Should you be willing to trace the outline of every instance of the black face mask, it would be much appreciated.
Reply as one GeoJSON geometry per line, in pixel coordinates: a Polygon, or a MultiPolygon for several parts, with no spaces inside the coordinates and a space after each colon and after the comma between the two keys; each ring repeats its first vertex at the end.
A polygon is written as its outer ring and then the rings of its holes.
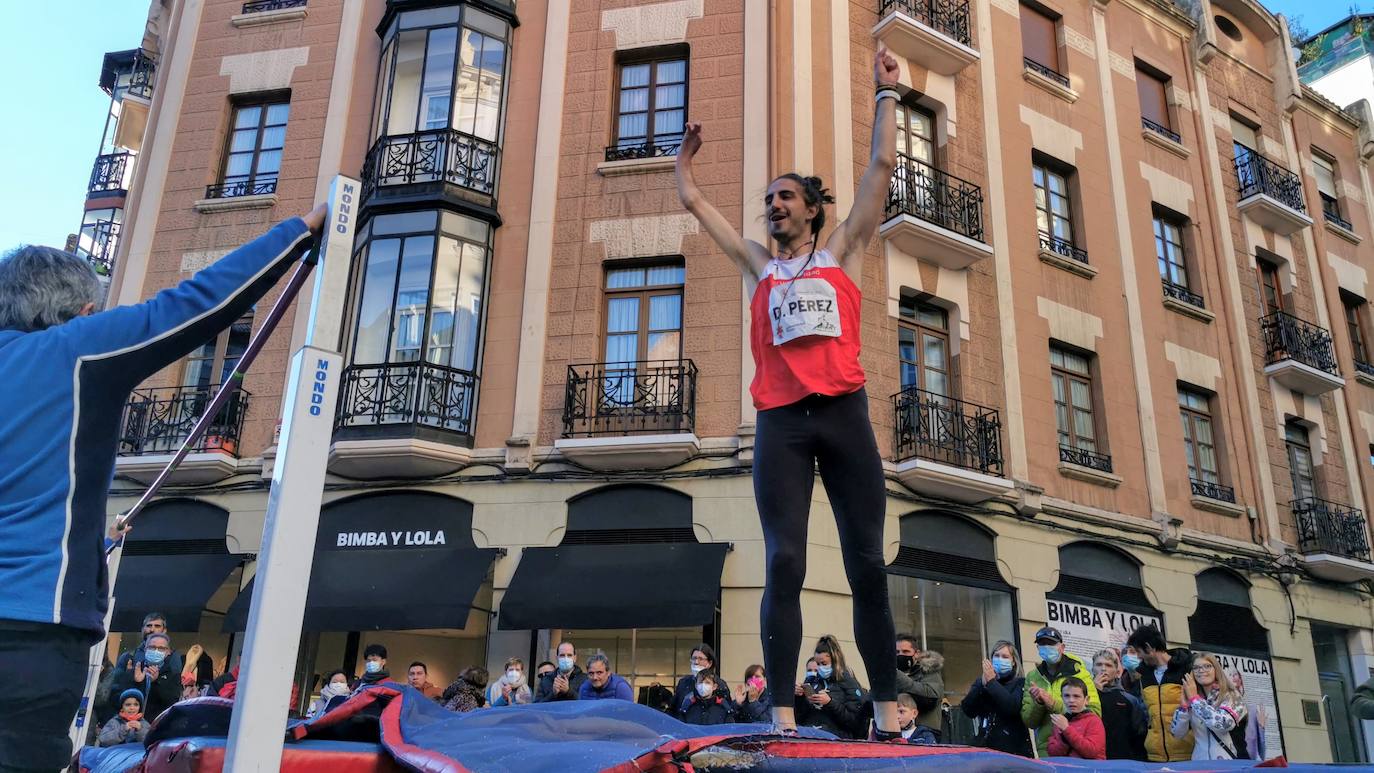
{"type": "Polygon", "coordinates": [[[914,657],[910,655],[898,655],[896,660],[897,664],[897,668],[901,671],[908,672],[912,670],[914,666],[914,657]]]}

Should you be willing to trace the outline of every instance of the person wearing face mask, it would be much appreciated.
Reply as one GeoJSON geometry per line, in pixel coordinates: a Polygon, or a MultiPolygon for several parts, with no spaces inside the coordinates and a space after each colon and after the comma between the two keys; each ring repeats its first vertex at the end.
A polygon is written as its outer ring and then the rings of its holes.
{"type": "MultiPolygon", "coordinates": [[[[718,671],[716,653],[710,645],[703,643],[693,648],[690,655],[690,674],[681,678],[675,686],[673,702],[674,712],[680,712],[692,698],[695,693],[697,675],[706,670],[718,671]]],[[[726,691],[726,700],[732,700],[729,696],[729,686],[718,678],[717,680],[726,691]]]]}
{"type": "MultiPolygon", "coordinates": [[[[796,687],[794,706],[797,724],[827,731],[841,738],[861,738],[864,734],[866,720],[861,709],[866,693],[846,665],[844,656],[836,637],[827,634],[817,643],[814,654],[815,675],[796,687]]],[[[808,676],[812,670],[808,661],[808,676]]]]}
{"type": "Polygon", "coordinates": [[[1025,757],[1033,756],[1026,725],[1021,718],[1021,710],[1025,680],[1021,672],[1019,655],[1012,643],[1004,640],[994,644],[988,658],[983,661],[981,674],[973,683],[961,704],[962,712],[978,723],[980,745],[996,750],[1025,757]]]}
{"type": "Polygon", "coordinates": [[[700,725],[716,725],[737,722],[737,706],[731,699],[718,676],[712,669],[706,669],[698,672],[694,680],[694,691],[680,711],[678,718],[687,724],[700,725]]]}
{"type": "Polygon", "coordinates": [[[144,641],[142,658],[134,662],[132,669],[120,673],[114,684],[114,690],[121,694],[130,689],[136,689],[143,697],[142,707],[144,716],[154,720],[166,708],[178,702],[181,696],[180,674],[167,668],[167,661],[172,649],[171,638],[164,633],[150,634],[144,641]]]}
{"type": "Polygon", "coordinates": [[[1141,761],[1147,760],[1144,742],[1149,726],[1149,716],[1142,700],[1121,687],[1120,680],[1122,665],[1115,648],[1107,648],[1094,655],[1093,662],[1094,681],[1099,694],[1102,710],[1101,715],[1106,734],[1106,749],[1107,759],[1127,759],[1141,761]]]}
{"type": "Polygon", "coordinates": [[[1173,737],[1169,731],[1173,711],[1182,702],[1184,677],[1190,673],[1194,654],[1186,648],[1169,649],[1161,631],[1155,625],[1144,625],[1133,631],[1127,640],[1128,652],[1134,651],[1141,659],[1135,671],[1139,680],[1141,697],[1150,716],[1150,724],[1145,743],[1146,751],[1150,762],[1175,762],[1191,759],[1194,746],[1191,730],[1180,738],[1173,737]]]}
{"type": "Polygon", "coordinates": [[[933,650],[921,650],[914,635],[903,633],[896,637],[897,669],[897,691],[911,696],[917,709],[916,725],[930,729],[938,743],[941,737],[941,705],[945,691],[942,672],[944,663],[943,655],[933,650]]]}
{"type": "Polygon", "coordinates": [[[735,687],[734,698],[738,711],[738,721],[760,723],[770,721],[772,700],[767,683],[763,666],[758,664],[752,664],[745,670],[743,683],[735,687]]]}
{"type": "Polygon", "coordinates": [[[532,702],[532,694],[525,680],[523,659],[518,658],[510,658],[505,663],[503,676],[488,688],[488,704],[493,707],[517,705],[524,705],[532,702]]]}
{"type": "Polygon", "coordinates": [[[558,644],[556,658],[556,668],[540,680],[534,699],[535,703],[578,699],[581,687],[587,678],[586,674],[576,662],[576,650],[571,642],[565,641],[558,644]]]}
{"type": "Polygon", "coordinates": [[[1062,634],[1054,627],[1045,627],[1036,632],[1035,641],[1041,662],[1027,674],[1021,709],[1022,719],[1026,726],[1035,731],[1038,756],[1047,756],[1048,741],[1054,728],[1051,716],[1065,714],[1061,690],[1065,680],[1074,676],[1085,684],[1085,708],[1100,717],[1101,711],[1100,699],[1088,668],[1078,657],[1065,651],[1062,634]]]}
{"type": "Polygon", "coordinates": [[[346,700],[350,693],[349,686],[349,678],[346,672],[341,669],[335,669],[327,675],[319,697],[311,703],[307,713],[307,718],[312,719],[322,715],[338,704],[346,700]]]}
{"type": "Polygon", "coordinates": [[[391,679],[386,667],[387,657],[387,648],[383,645],[378,643],[368,644],[364,651],[364,673],[355,686],[356,690],[391,679]]]}

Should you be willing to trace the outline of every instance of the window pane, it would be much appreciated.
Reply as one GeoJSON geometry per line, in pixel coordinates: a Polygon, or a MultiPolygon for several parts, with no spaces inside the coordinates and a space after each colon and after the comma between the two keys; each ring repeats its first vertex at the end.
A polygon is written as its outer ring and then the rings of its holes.
{"type": "Polygon", "coordinates": [[[624,289],[645,286],[645,270],[641,268],[630,268],[628,269],[615,269],[607,272],[606,287],[610,289],[624,289]]]}
{"type": "Polygon", "coordinates": [[[639,323],[639,298],[635,297],[627,298],[613,298],[608,300],[607,311],[606,329],[608,333],[620,333],[637,331],[639,323]]]}
{"type": "Polygon", "coordinates": [[[400,16],[400,26],[404,29],[419,27],[435,26],[446,23],[457,23],[459,17],[460,9],[456,6],[406,12],[400,16]]]}
{"type": "Polygon", "coordinates": [[[228,159],[226,166],[225,179],[229,181],[246,178],[251,173],[253,157],[251,153],[244,153],[231,155],[228,159]]]}
{"type": "Polygon", "coordinates": [[[1335,181],[1334,168],[1332,164],[1322,157],[1313,155],[1313,170],[1317,183],[1318,190],[1332,198],[1337,198],[1335,181]]]}
{"type": "Polygon", "coordinates": [[[425,320],[428,307],[431,266],[434,248],[434,238],[430,236],[416,236],[404,240],[396,304],[390,362],[407,362],[419,359],[425,320]]]}
{"type": "Polygon", "coordinates": [[[478,95],[476,125],[473,133],[479,137],[494,141],[497,137],[505,71],[505,42],[485,35],[479,66],[480,70],[480,86],[478,95]]]}
{"type": "Polygon", "coordinates": [[[280,164],[282,151],[278,150],[266,151],[259,154],[255,172],[256,176],[261,177],[271,177],[276,175],[280,168],[280,164]]]}
{"type": "Polygon", "coordinates": [[[357,335],[353,357],[353,363],[372,364],[385,361],[392,302],[395,286],[400,240],[394,239],[374,240],[367,248],[366,265],[360,297],[357,335]]]}
{"type": "Polygon", "coordinates": [[[924,371],[924,389],[929,392],[942,396],[948,396],[949,392],[948,375],[942,372],[928,369],[924,371]]]}
{"type": "Polygon", "coordinates": [[[641,112],[648,110],[648,100],[649,90],[646,88],[635,88],[631,89],[623,89],[620,94],[620,113],[641,112]]]}
{"type": "Polygon", "coordinates": [[[1050,362],[1053,367],[1064,367],[1065,363],[1063,350],[1052,348],[1050,350],[1050,362]]]}
{"type": "Polygon", "coordinates": [[[265,120],[265,124],[270,125],[286,125],[289,115],[289,103],[279,103],[267,106],[267,114],[265,120]]]}
{"type": "Polygon", "coordinates": [[[678,330],[681,326],[681,296],[676,294],[671,295],[653,296],[649,298],[649,330],[657,331],[670,330],[678,330]]]}
{"type": "Polygon", "coordinates": [[[898,331],[898,356],[901,361],[914,363],[916,359],[915,331],[910,328],[903,326],[899,326],[898,331]]]}
{"type": "Polygon", "coordinates": [[[677,60],[673,61],[661,62],[657,64],[657,82],[661,83],[678,82],[684,81],[686,74],[686,64],[685,60],[677,60]]]}
{"type": "Polygon", "coordinates": [[[420,97],[423,62],[427,32],[423,30],[412,30],[399,33],[394,77],[391,87],[387,130],[388,134],[406,134],[415,131],[417,126],[417,113],[420,97]]]}
{"type": "Polygon", "coordinates": [[[429,311],[430,319],[430,329],[425,359],[430,362],[449,366],[453,351],[455,312],[462,255],[461,244],[454,239],[442,238],[439,243],[436,259],[434,284],[429,311]]]}
{"type": "Polygon", "coordinates": [[[655,105],[656,109],[661,109],[675,107],[683,107],[685,102],[685,85],[669,85],[665,86],[657,86],[655,96],[655,105]]]}
{"type": "Polygon", "coordinates": [[[927,368],[935,368],[941,370],[947,370],[948,364],[945,341],[939,337],[928,335],[922,335],[924,352],[923,363],[927,368]]]}
{"type": "Polygon", "coordinates": [[[432,230],[435,224],[435,210],[420,212],[378,216],[372,219],[372,229],[374,234],[390,234],[432,230]]]}
{"type": "Polygon", "coordinates": [[[234,129],[255,128],[258,126],[261,115],[261,106],[239,107],[236,114],[234,129]]]}
{"type": "Polygon", "coordinates": [[[664,266],[652,266],[648,268],[645,283],[650,286],[677,284],[683,284],[685,275],[685,267],[680,265],[668,265],[664,266]]]}
{"type": "Polygon", "coordinates": [[[621,71],[621,82],[620,84],[622,88],[648,86],[650,79],[650,69],[648,64],[624,65],[621,71]]]}
{"type": "Polygon", "coordinates": [[[256,129],[245,129],[241,130],[236,130],[232,135],[229,152],[250,152],[254,150],[257,134],[256,129]]]}
{"type": "Polygon", "coordinates": [[[606,340],[606,350],[605,361],[608,367],[615,364],[626,363],[632,363],[637,360],[638,338],[636,333],[617,335],[607,335],[606,340]]]}
{"type": "Polygon", "coordinates": [[[486,244],[488,240],[488,226],[476,219],[445,211],[442,214],[442,230],[447,234],[459,237],[467,241],[482,244],[486,244]]]}
{"type": "Polygon", "coordinates": [[[647,123],[647,114],[642,114],[620,116],[618,127],[618,137],[622,140],[636,139],[641,141],[646,137],[647,123]]]}
{"type": "Polygon", "coordinates": [[[645,359],[653,361],[665,360],[674,361],[680,359],[680,332],[671,332],[651,333],[648,337],[648,351],[645,359]]]}
{"type": "Polygon", "coordinates": [[[684,124],[684,110],[662,110],[655,114],[655,135],[677,135],[682,133],[684,124]]]}
{"type": "Polygon", "coordinates": [[[273,127],[264,129],[260,145],[260,149],[281,149],[284,145],[284,141],[286,130],[285,126],[273,127]]]}
{"type": "Polygon", "coordinates": [[[901,388],[904,389],[917,386],[917,368],[915,364],[908,362],[902,362],[900,368],[901,388]]]}
{"type": "Polygon", "coordinates": [[[425,60],[421,90],[421,102],[420,113],[423,129],[447,128],[448,124],[457,33],[457,28],[449,27],[429,31],[428,49],[425,60]]]}
{"type": "Polygon", "coordinates": [[[451,361],[453,366],[469,370],[474,370],[483,310],[487,251],[485,246],[468,243],[463,246],[463,254],[455,313],[454,353],[451,361]]]}
{"type": "Polygon", "coordinates": [[[1071,402],[1077,408],[1090,411],[1092,406],[1089,386],[1085,382],[1074,380],[1070,381],[1071,402]]]}

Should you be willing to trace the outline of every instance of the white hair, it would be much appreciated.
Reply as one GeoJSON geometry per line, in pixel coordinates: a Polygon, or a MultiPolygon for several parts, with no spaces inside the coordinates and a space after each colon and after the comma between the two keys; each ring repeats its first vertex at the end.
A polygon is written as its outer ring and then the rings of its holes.
{"type": "Polygon", "coordinates": [[[99,304],[103,291],[94,270],[87,261],[73,254],[49,247],[24,245],[9,253],[0,263],[0,328],[31,332],[62,324],[77,316],[87,304],[99,304]]]}

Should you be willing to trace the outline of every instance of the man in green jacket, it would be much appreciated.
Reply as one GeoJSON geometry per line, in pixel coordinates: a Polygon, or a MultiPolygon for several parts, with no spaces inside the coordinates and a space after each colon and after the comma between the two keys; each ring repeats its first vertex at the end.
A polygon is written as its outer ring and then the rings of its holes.
{"type": "Polygon", "coordinates": [[[1089,670],[1079,657],[1066,652],[1061,633],[1053,627],[1045,627],[1036,632],[1035,641],[1041,662],[1027,673],[1022,701],[1021,716],[1026,726],[1034,731],[1038,756],[1048,756],[1047,745],[1053,730],[1050,715],[1066,713],[1060,691],[1064,680],[1072,676],[1083,681],[1087,689],[1087,709],[1100,716],[1101,712],[1100,700],[1089,670]]]}

